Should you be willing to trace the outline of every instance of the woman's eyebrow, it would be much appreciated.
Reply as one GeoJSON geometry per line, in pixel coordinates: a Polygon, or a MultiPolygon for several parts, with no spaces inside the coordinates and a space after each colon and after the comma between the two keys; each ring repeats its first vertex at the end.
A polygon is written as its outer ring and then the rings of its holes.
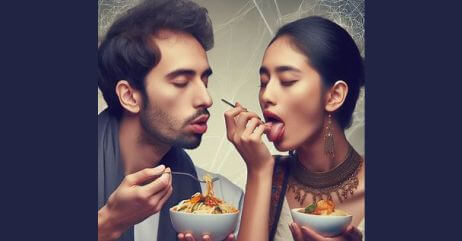
{"type": "Polygon", "coordinates": [[[287,71],[291,71],[299,73],[302,71],[298,70],[300,69],[290,66],[283,65],[285,66],[277,66],[276,68],[276,72],[279,73],[285,72],[287,71]]]}
{"type": "MultiPolygon", "coordinates": [[[[277,66],[276,69],[276,73],[280,74],[281,73],[289,71],[300,73],[302,71],[297,68],[290,66],[284,65],[282,66],[277,66]]],[[[262,66],[259,71],[260,75],[267,74],[265,75],[269,75],[269,71],[266,67],[262,66]]]]}

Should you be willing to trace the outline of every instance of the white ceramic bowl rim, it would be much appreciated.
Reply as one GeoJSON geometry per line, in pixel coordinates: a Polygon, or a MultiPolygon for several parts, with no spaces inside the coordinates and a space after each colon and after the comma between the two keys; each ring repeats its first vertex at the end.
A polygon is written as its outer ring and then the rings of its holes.
{"type": "Polygon", "coordinates": [[[295,208],[291,210],[295,212],[296,212],[309,216],[323,218],[331,218],[348,217],[352,217],[352,215],[351,214],[347,215],[335,216],[319,215],[304,213],[299,212],[299,210],[303,209],[305,208],[295,208]]]}
{"type": "Polygon", "coordinates": [[[232,213],[217,214],[201,213],[190,213],[184,212],[173,210],[173,206],[171,209],[170,207],[170,211],[176,213],[184,214],[184,215],[201,216],[221,216],[234,215],[239,214],[240,210],[236,211],[238,212],[232,213]]]}

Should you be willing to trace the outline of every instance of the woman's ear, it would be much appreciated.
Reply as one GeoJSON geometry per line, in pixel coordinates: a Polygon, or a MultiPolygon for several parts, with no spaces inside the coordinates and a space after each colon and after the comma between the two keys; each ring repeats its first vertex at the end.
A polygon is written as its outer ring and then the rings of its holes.
{"type": "Polygon", "coordinates": [[[326,95],[326,103],[325,110],[328,112],[333,112],[340,108],[343,104],[347,96],[348,92],[348,86],[346,82],[342,80],[338,80],[328,91],[326,95]]]}
{"type": "Polygon", "coordinates": [[[117,84],[115,90],[116,88],[116,94],[118,95],[119,101],[122,107],[126,110],[131,113],[136,114],[141,110],[141,106],[142,102],[141,93],[130,86],[130,84],[125,80],[120,80],[117,84]]]}

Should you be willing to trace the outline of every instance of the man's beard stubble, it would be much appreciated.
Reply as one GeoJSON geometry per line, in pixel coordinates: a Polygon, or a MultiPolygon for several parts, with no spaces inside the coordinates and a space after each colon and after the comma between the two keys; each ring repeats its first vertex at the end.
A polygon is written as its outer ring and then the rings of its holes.
{"type": "Polygon", "coordinates": [[[196,148],[200,145],[202,134],[186,133],[182,131],[191,121],[202,115],[210,115],[208,109],[202,109],[182,123],[178,120],[176,120],[166,112],[159,108],[157,108],[149,103],[149,101],[145,101],[146,105],[142,107],[140,114],[140,121],[143,131],[141,138],[142,141],[153,145],[157,145],[162,144],[167,145],[171,145],[187,149],[192,149],[196,148]]]}

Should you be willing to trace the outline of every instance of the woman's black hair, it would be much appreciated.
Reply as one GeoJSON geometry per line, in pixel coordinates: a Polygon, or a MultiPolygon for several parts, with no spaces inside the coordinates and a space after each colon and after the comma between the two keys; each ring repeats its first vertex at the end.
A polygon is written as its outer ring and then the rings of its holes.
{"type": "Polygon", "coordinates": [[[206,51],[212,48],[214,43],[212,25],[206,9],[189,0],[147,0],[129,10],[121,17],[112,24],[105,37],[98,49],[98,86],[101,90],[108,107],[109,112],[119,118],[122,116],[123,110],[115,91],[115,87],[119,80],[124,80],[128,81],[130,85],[139,90],[145,95],[144,79],[151,69],[155,67],[160,61],[161,55],[158,47],[152,38],[159,30],[166,29],[188,33],[198,40],[198,41],[206,51]]]}
{"type": "Polygon", "coordinates": [[[361,86],[364,86],[364,69],[363,60],[357,46],[352,38],[347,31],[337,24],[327,19],[316,16],[312,16],[297,20],[287,24],[280,28],[270,44],[278,38],[282,36],[288,36],[296,49],[306,55],[309,61],[309,65],[315,69],[320,75],[325,86],[331,87],[336,81],[341,80],[345,81],[348,86],[348,93],[344,103],[334,115],[344,130],[351,125],[353,112],[355,108],[361,86]]]}

